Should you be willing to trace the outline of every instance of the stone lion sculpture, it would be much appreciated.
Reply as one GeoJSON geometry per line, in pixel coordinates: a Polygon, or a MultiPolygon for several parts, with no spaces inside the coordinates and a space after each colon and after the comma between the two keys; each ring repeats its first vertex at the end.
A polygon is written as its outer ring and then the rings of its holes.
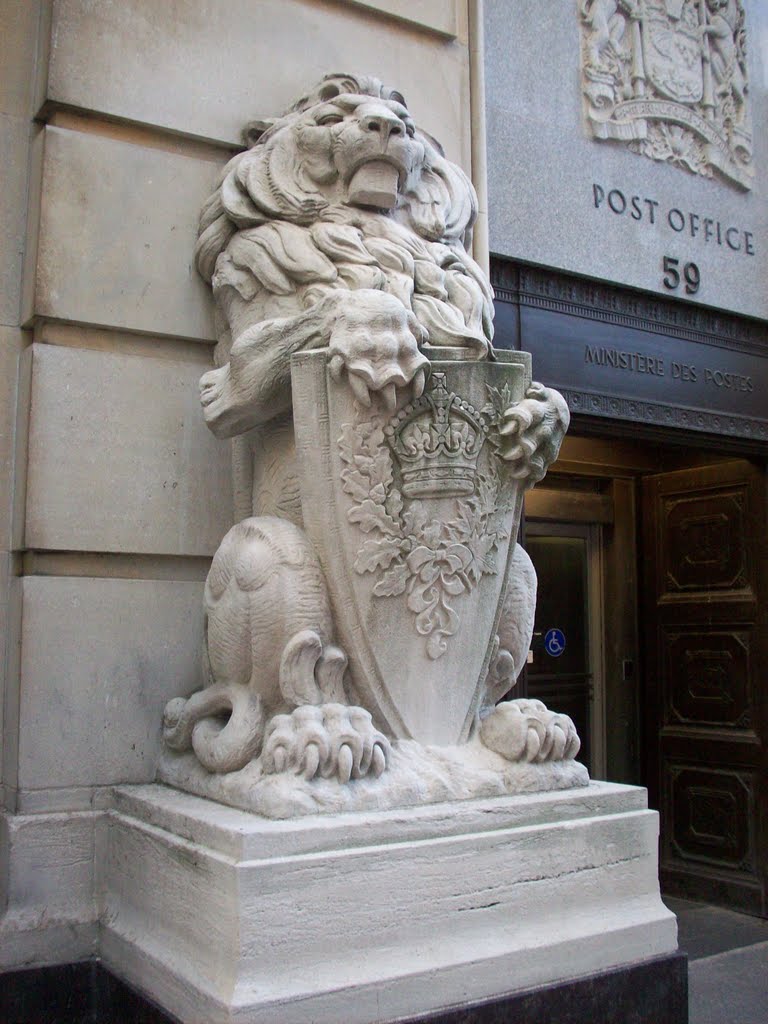
{"type": "MultiPolygon", "coordinates": [[[[248,148],[230,161],[202,212],[196,254],[198,271],[212,287],[217,319],[216,367],[200,380],[204,419],[217,437],[232,438],[237,519],[216,553],[206,584],[205,688],[186,700],[177,697],[165,709],[164,737],[172,751],[190,750],[210,773],[233,773],[259,757],[262,772],[348,779],[380,776],[392,757],[391,735],[360,705],[346,672],[347,656],[335,639],[334,616],[317,556],[304,533],[292,414],[291,360],[292,354],[326,348],[330,376],[346,383],[362,408],[375,402],[392,411],[403,392],[418,400],[437,352],[459,347],[477,360],[492,360],[492,289],[468,251],[478,204],[470,180],[414,122],[401,95],[373,78],[333,74],[275,120],[253,122],[245,131],[248,148]]],[[[494,703],[513,686],[529,647],[535,601],[535,575],[527,555],[516,548],[477,733],[489,748],[514,761],[574,757],[579,745],[571,721],[530,701],[493,713],[494,703]]],[[[558,393],[533,383],[524,398],[503,411],[502,454],[512,473],[528,487],[539,481],[556,455],[568,422],[568,409],[558,393]]]]}

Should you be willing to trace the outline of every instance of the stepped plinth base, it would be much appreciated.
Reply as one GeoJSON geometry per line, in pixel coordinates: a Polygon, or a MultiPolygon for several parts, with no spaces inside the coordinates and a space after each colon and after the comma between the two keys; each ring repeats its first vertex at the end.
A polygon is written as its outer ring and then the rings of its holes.
{"type": "Polygon", "coordinates": [[[509,997],[524,990],[604,974],[614,968],[668,962],[676,950],[676,921],[659,899],[657,868],[657,814],[647,809],[644,789],[594,782],[582,789],[441,804],[398,810],[312,816],[285,821],[268,820],[159,785],[118,788],[101,832],[103,873],[102,959],[106,966],[183,1021],[300,1024],[351,1024],[411,1020],[428,1013],[509,997]]]}

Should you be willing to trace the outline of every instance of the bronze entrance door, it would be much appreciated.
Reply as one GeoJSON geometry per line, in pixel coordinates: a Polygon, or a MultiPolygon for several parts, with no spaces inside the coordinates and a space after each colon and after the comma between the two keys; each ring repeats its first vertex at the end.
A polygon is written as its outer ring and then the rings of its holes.
{"type": "Polygon", "coordinates": [[[670,894],[720,903],[757,914],[767,914],[766,875],[768,868],[766,758],[768,678],[766,605],[767,599],[766,479],[764,473],[744,460],[643,478],[644,594],[646,653],[646,744],[651,805],[661,810],[661,887],[670,894]]]}

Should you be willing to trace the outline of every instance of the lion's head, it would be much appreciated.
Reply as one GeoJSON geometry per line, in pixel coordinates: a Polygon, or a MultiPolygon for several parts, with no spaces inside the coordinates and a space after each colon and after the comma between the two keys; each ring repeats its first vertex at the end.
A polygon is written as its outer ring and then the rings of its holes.
{"type": "Polygon", "coordinates": [[[235,333],[250,319],[242,310],[253,298],[253,283],[277,296],[297,292],[304,307],[330,287],[372,287],[392,291],[419,316],[427,330],[449,344],[484,344],[490,337],[491,300],[489,287],[467,253],[477,209],[476,193],[464,172],[445,158],[439,144],[415,126],[402,95],[370,77],[331,74],[279,118],[249,124],[243,135],[250,148],[234,157],[225,168],[218,185],[202,211],[195,259],[202,278],[211,283],[235,333]]]}
{"type": "Polygon", "coordinates": [[[283,116],[270,121],[252,122],[243,133],[251,148],[229,161],[218,187],[202,212],[196,256],[201,275],[210,282],[217,257],[234,231],[277,219],[308,226],[332,206],[350,202],[349,189],[356,172],[365,164],[385,164],[397,175],[396,192],[384,207],[396,206],[398,219],[406,221],[421,237],[434,241],[460,241],[466,248],[477,211],[475,190],[459,167],[446,160],[438,143],[415,127],[402,95],[373,78],[330,74],[308,95],[300,99],[283,116]]]}

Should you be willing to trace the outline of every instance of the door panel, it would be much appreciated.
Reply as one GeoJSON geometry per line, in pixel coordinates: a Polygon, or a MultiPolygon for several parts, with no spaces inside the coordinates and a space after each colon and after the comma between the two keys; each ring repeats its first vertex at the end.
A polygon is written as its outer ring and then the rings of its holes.
{"type": "Polygon", "coordinates": [[[664,890],[679,895],[721,903],[766,915],[766,715],[764,694],[766,662],[766,480],[763,472],[745,461],[647,477],[643,481],[643,530],[645,542],[646,695],[646,739],[650,801],[661,810],[661,877],[664,890]]]}

